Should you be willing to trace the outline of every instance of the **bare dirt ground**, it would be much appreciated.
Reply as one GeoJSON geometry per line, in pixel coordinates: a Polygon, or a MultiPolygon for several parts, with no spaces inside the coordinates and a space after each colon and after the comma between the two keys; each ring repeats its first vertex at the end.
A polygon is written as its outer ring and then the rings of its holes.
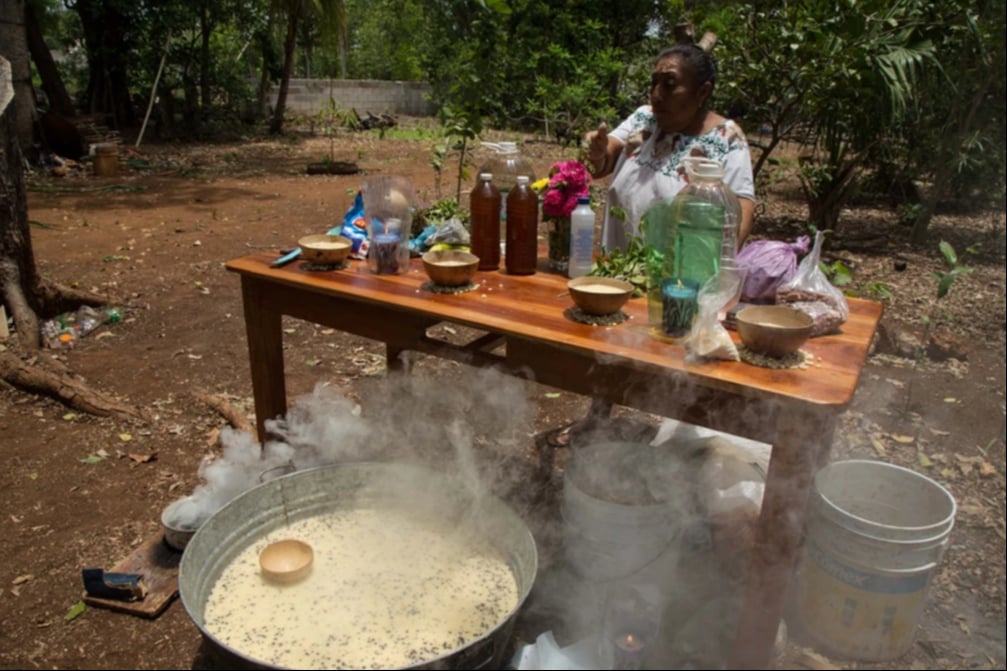
{"type": "MultiPolygon", "coordinates": [[[[113,178],[32,176],[28,204],[35,256],[45,276],[103,294],[123,311],[124,320],[87,336],[71,351],[42,350],[39,357],[54,357],[93,386],[144,409],[150,421],[128,422],[76,413],[58,402],[8,387],[0,388],[0,485],[5,496],[0,528],[0,660],[2,668],[192,668],[201,666],[200,635],[177,600],[154,621],[94,608],[69,617],[82,595],[81,568],[109,568],[158,531],[162,508],[197,485],[197,464],[217,452],[222,416],[194,396],[197,391],[221,395],[244,412],[253,413],[239,280],[223,268],[226,261],[254,250],[290,248],[300,235],[323,232],[341,221],[360,177],[305,174],[306,165],[329,157],[329,139],[294,132],[281,139],[255,138],[197,146],[144,146],[138,161],[113,178]]],[[[886,664],[855,663],[836,657],[820,658],[794,639],[778,665],[790,668],[1005,668],[1005,310],[1004,213],[938,216],[928,246],[914,250],[891,208],[864,200],[844,213],[842,229],[830,253],[853,269],[852,291],[867,297],[888,292],[882,330],[852,405],[843,418],[831,456],[882,459],[925,473],[948,488],[960,506],[948,550],[935,574],[915,644],[903,659],[886,664]],[[946,238],[960,251],[978,245],[963,261],[976,269],[958,280],[948,296],[938,302],[933,272],[944,270],[936,242],[946,238]],[[906,261],[905,271],[895,270],[895,258],[906,261]]],[[[284,324],[289,397],[309,393],[317,382],[328,381],[352,397],[384,373],[380,345],[293,320],[284,324]]],[[[436,139],[417,120],[402,120],[410,134],[340,134],[333,142],[334,159],[357,161],[366,174],[402,174],[412,177],[422,198],[436,200],[435,174],[428,162],[436,139]]],[[[583,415],[588,401],[529,382],[526,393],[537,405],[537,429],[556,428],[583,415]]],[[[767,193],[755,234],[788,237],[804,206],[784,182],[767,193]]],[[[575,151],[529,138],[525,148],[540,176],[556,159],[573,157],[575,151]]],[[[466,374],[459,365],[425,359],[418,374],[450,377],[466,374]]],[[[444,196],[452,191],[454,167],[445,169],[444,196]]]]}

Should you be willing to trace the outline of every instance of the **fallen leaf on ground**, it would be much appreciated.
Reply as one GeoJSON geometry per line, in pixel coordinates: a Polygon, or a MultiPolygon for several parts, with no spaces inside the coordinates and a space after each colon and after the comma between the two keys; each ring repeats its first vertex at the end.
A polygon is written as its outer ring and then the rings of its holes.
{"type": "Polygon", "coordinates": [[[923,452],[919,451],[917,455],[918,456],[918,460],[921,466],[926,467],[930,467],[933,465],[933,461],[923,452]]]}
{"type": "Polygon", "coordinates": [[[883,443],[879,437],[871,435],[870,440],[878,456],[882,457],[886,457],[886,449],[883,443]]]}
{"type": "Polygon", "coordinates": [[[72,606],[67,613],[64,618],[67,623],[75,619],[85,612],[86,608],[86,604],[81,600],[72,606]]]}
{"type": "Polygon", "coordinates": [[[946,397],[942,400],[946,403],[956,403],[958,402],[957,398],[953,397],[946,397]]]}
{"type": "Polygon", "coordinates": [[[796,661],[806,668],[816,670],[827,670],[840,669],[841,667],[835,665],[829,660],[820,654],[807,650],[802,650],[796,661]]]}
{"type": "Polygon", "coordinates": [[[132,435],[128,433],[120,433],[118,436],[119,440],[123,442],[128,442],[132,440],[132,435]]]}
{"type": "Polygon", "coordinates": [[[104,458],[95,454],[91,454],[84,458],[80,459],[81,463],[89,464],[93,464],[101,462],[104,458]]]}
{"type": "Polygon", "coordinates": [[[157,453],[155,452],[153,453],[147,454],[129,453],[128,455],[131,460],[137,463],[147,463],[156,460],[157,453]]]}
{"type": "Polygon", "coordinates": [[[220,428],[215,428],[208,432],[206,442],[206,447],[214,447],[217,443],[219,439],[220,432],[220,428]]]}
{"type": "Polygon", "coordinates": [[[980,476],[986,477],[998,474],[997,473],[997,469],[994,465],[987,461],[983,460],[979,467],[979,472],[980,476]]]}
{"type": "Polygon", "coordinates": [[[892,434],[892,438],[898,443],[907,444],[914,442],[914,437],[906,435],[892,434]]]}
{"type": "Polygon", "coordinates": [[[933,434],[937,436],[946,436],[951,435],[949,431],[940,430],[932,427],[928,427],[928,430],[933,434]]]}
{"type": "Polygon", "coordinates": [[[545,397],[551,399],[560,397],[560,394],[555,392],[547,392],[546,394],[545,392],[545,397]]]}
{"type": "Polygon", "coordinates": [[[13,585],[19,585],[30,581],[34,578],[34,574],[22,574],[24,575],[17,576],[12,582],[13,585]]]}
{"type": "Polygon", "coordinates": [[[98,449],[95,454],[103,458],[106,458],[110,456],[108,452],[108,451],[103,448],[98,449]]]}
{"type": "Polygon", "coordinates": [[[71,421],[77,417],[76,413],[71,412],[69,413],[64,414],[62,418],[67,421],[71,421]]]}

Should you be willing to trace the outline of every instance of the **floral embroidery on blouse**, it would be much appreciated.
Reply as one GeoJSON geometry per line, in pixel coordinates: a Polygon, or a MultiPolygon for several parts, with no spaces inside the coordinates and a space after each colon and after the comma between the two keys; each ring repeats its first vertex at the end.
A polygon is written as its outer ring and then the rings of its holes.
{"type": "Polygon", "coordinates": [[[675,174],[684,175],[684,167],[681,160],[687,156],[705,157],[725,164],[728,153],[747,150],[747,141],[743,132],[737,124],[730,120],[725,121],[697,137],[678,133],[669,134],[649,144],[645,143],[635,157],[640,163],[657,172],[669,176],[675,174]]]}

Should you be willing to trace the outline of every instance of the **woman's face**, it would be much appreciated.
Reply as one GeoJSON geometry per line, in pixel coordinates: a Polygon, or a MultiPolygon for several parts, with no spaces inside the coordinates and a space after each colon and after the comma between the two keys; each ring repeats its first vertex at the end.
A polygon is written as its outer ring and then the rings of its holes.
{"type": "Polygon", "coordinates": [[[680,55],[671,55],[656,63],[651,79],[650,95],[651,103],[658,127],[663,131],[669,133],[690,131],[712,87],[708,81],[698,86],[690,69],[680,55]]]}

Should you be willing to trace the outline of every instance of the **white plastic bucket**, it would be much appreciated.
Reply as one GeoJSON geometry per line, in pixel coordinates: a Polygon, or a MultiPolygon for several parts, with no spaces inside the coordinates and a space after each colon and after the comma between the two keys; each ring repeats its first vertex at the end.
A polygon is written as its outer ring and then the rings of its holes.
{"type": "Polygon", "coordinates": [[[562,501],[563,535],[566,558],[571,567],[583,578],[600,581],[614,580],[634,575],[663,557],[685,524],[681,500],[687,491],[667,480],[674,475],[674,466],[650,446],[631,443],[610,442],[596,444],[576,450],[564,476],[562,501]],[[647,476],[657,474],[649,483],[665,495],[651,503],[622,503],[605,498],[611,491],[599,493],[594,482],[588,487],[588,469],[596,475],[613,469],[614,464],[624,464],[640,458],[648,459],[655,458],[659,461],[647,476]]]}
{"type": "Polygon", "coordinates": [[[839,461],[822,468],[815,477],[810,508],[807,539],[798,584],[798,605],[804,630],[822,649],[849,658],[872,661],[892,660],[906,653],[912,644],[914,633],[924,608],[927,588],[946,548],[956,512],[956,501],[946,489],[927,477],[906,468],[871,460],[839,461]]]}

